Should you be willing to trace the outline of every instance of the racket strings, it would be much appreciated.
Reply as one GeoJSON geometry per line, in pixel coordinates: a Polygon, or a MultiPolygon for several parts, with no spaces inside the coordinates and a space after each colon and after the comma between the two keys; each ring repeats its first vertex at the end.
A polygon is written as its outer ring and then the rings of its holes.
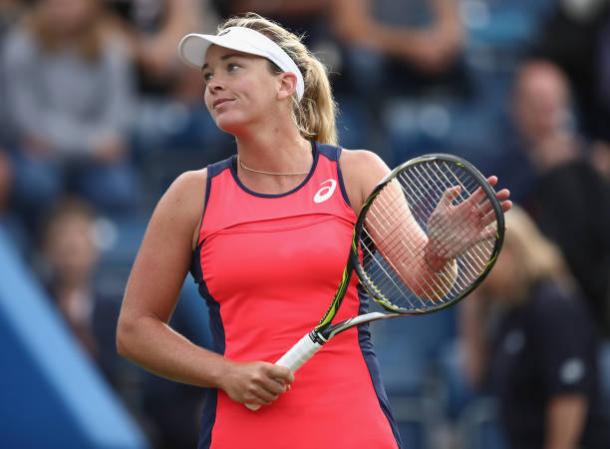
{"type": "MultiPolygon", "coordinates": [[[[459,241],[459,240],[463,237],[458,234],[456,235],[453,236],[453,240],[459,241]]],[[[441,280],[445,281],[445,284],[447,281],[447,276],[441,276],[441,280]]],[[[442,239],[444,235],[438,235],[435,237],[442,239]]],[[[457,231],[458,229],[458,232],[461,227],[462,226],[458,224],[457,231]]],[[[440,234],[444,234],[447,233],[447,230],[443,231],[440,234]]],[[[406,185],[418,185],[416,184],[410,183],[406,185]]],[[[469,264],[468,264],[471,269],[473,265],[469,264]]],[[[462,190],[462,192],[466,191],[467,189],[466,190],[462,190]]],[[[439,232],[437,230],[437,234],[439,234],[439,232]]]]}
{"type": "MultiPolygon", "coordinates": [[[[439,170],[438,164],[434,163],[436,170],[430,172],[435,179],[431,181],[424,177],[422,172],[421,167],[415,167],[415,172],[426,181],[426,187],[431,189],[439,185],[443,185],[443,180],[438,175],[442,175],[447,185],[458,185],[461,189],[457,201],[460,203],[467,200],[470,193],[475,192],[478,186],[473,182],[465,183],[463,179],[456,177],[454,172],[449,172],[454,176],[452,181],[445,174],[447,173],[446,166],[439,170]]],[[[450,244],[452,243],[456,244],[466,238],[466,234],[470,226],[465,226],[464,222],[454,220],[451,224],[451,228],[447,227],[439,233],[438,229],[435,236],[427,236],[443,240],[448,233],[453,233],[450,244]]],[[[405,173],[405,182],[402,183],[403,186],[413,185],[418,186],[417,182],[405,173]]],[[[478,276],[478,267],[474,267],[468,258],[462,258],[468,268],[477,272],[478,276]]],[[[478,257],[478,252],[474,251],[472,254],[476,260],[478,266],[486,262],[478,257]]],[[[425,213],[426,217],[429,217],[435,206],[428,203],[428,208],[425,213]]],[[[450,245],[446,250],[450,253],[453,251],[450,245]]],[[[421,189],[418,193],[422,194],[421,189]]],[[[463,221],[467,220],[464,217],[463,221]]]]}
{"type": "MultiPolygon", "coordinates": [[[[421,294],[430,298],[439,299],[436,292],[441,291],[449,291],[453,288],[459,289],[461,286],[453,281],[445,272],[439,272],[434,283],[430,282],[424,278],[415,279],[415,288],[428,293],[421,294]]],[[[414,306],[409,294],[404,294],[404,288],[400,286],[400,283],[396,281],[396,275],[388,273],[388,270],[378,258],[374,261],[384,274],[381,278],[381,282],[377,281],[377,286],[384,290],[388,290],[388,280],[397,291],[402,292],[402,298],[407,300],[410,308],[414,306]]],[[[407,245],[403,251],[397,254],[400,259],[404,260],[406,255],[409,259],[422,258],[422,256],[415,254],[407,245]]],[[[391,262],[388,257],[384,260],[388,263],[395,273],[400,272],[399,268],[391,262]]],[[[417,303],[421,305],[425,305],[419,297],[417,303]]],[[[471,276],[463,276],[465,280],[471,278],[471,276]]],[[[378,271],[373,274],[379,279],[378,271]]],[[[411,284],[412,289],[414,281],[412,279],[411,284]]],[[[475,277],[479,274],[473,272],[475,277]]],[[[395,303],[395,294],[393,300],[395,303]]],[[[369,249],[367,252],[372,253],[369,249]]]]}
{"type": "Polygon", "coordinates": [[[497,229],[493,208],[478,180],[467,171],[454,164],[433,161],[409,166],[397,174],[394,180],[385,186],[370,205],[360,239],[360,245],[365,260],[364,269],[369,285],[375,289],[374,296],[381,298],[391,306],[414,311],[420,308],[428,308],[431,300],[437,305],[448,302],[464,293],[488,266],[495,247],[494,237],[497,229]],[[422,276],[420,272],[427,269],[424,260],[427,244],[436,243],[438,253],[448,255],[446,266],[432,275],[422,276]],[[445,197],[450,189],[454,189],[452,198],[445,197]],[[438,224],[433,223],[439,216],[444,219],[438,224]]]}
{"type": "MultiPolygon", "coordinates": [[[[371,223],[372,227],[377,226],[382,232],[386,238],[385,242],[398,250],[396,254],[397,258],[386,258],[385,262],[391,266],[395,272],[401,272],[392,259],[403,260],[414,259],[418,257],[417,251],[416,251],[405,243],[411,236],[406,236],[399,232],[388,232],[387,227],[383,227],[383,222],[380,217],[388,221],[388,209],[397,210],[396,202],[402,202],[403,200],[396,196],[390,204],[383,204],[383,210],[379,202],[372,205],[369,213],[371,218],[367,217],[367,224],[375,219],[376,223],[371,223]]],[[[378,258],[376,261],[376,267],[372,267],[370,274],[374,274],[376,278],[380,280],[376,283],[384,290],[388,290],[387,286],[388,280],[392,283],[402,295],[403,299],[409,302],[410,306],[414,305],[409,295],[404,295],[404,288],[399,285],[383,266],[378,258]],[[380,268],[387,277],[379,276],[379,271],[374,268],[380,268]]],[[[408,219],[408,210],[403,208],[400,216],[395,216],[394,231],[401,231],[401,223],[408,219]]],[[[424,280],[419,280],[418,284],[423,283],[429,291],[435,290],[435,286],[424,280]]],[[[374,244],[374,239],[367,229],[367,234],[370,243],[374,244]]],[[[425,305],[423,298],[415,297],[421,305],[425,305]]],[[[450,284],[443,287],[451,286],[450,284]]]]}

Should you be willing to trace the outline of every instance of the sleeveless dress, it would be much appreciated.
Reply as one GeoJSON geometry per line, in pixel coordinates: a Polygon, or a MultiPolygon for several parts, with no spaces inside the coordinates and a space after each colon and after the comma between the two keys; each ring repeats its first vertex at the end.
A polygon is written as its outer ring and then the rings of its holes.
{"type": "MultiPolygon", "coordinates": [[[[215,351],[234,361],[275,361],[316,325],[327,308],[338,286],[346,263],[356,217],[348,201],[339,166],[340,148],[312,142],[313,165],[306,179],[292,191],[277,195],[262,194],[251,191],[237,177],[236,156],[209,166],[205,207],[197,248],[193,260],[192,273],[209,308],[215,351]]],[[[202,418],[198,449],[280,449],[309,449],[317,447],[332,447],[336,449],[392,449],[400,446],[397,427],[391,414],[367,326],[347,330],[334,338],[296,372],[292,389],[281,395],[277,401],[254,412],[233,401],[221,390],[207,389],[202,418]]],[[[354,275],[335,322],[367,310],[368,299],[354,275]]]]}

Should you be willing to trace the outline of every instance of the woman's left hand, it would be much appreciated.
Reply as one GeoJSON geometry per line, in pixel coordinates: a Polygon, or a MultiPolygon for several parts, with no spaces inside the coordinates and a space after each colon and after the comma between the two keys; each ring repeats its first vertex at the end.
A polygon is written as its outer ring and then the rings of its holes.
{"type": "MultiPolygon", "coordinates": [[[[488,226],[496,219],[490,201],[482,202],[485,197],[485,193],[482,188],[478,188],[469,198],[454,206],[453,201],[461,191],[461,186],[455,186],[445,191],[441,199],[428,220],[427,233],[429,241],[426,247],[426,259],[430,265],[442,267],[447,261],[461,254],[474,245],[493,236],[497,229],[488,226]]],[[[507,212],[512,207],[512,203],[509,199],[510,193],[508,189],[503,189],[495,193],[503,212],[507,212]]],[[[489,176],[488,182],[494,188],[499,179],[495,176],[489,176]]]]}

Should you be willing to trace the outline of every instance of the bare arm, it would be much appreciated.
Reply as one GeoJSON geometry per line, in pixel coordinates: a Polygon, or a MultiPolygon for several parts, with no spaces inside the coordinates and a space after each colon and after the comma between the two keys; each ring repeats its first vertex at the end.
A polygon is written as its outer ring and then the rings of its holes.
{"type": "Polygon", "coordinates": [[[544,449],[576,449],[578,445],[583,428],[587,409],[587,401],[585,397],[577,394],[571,395],[561,395],[551,399],[547,407],[545,438],[544,449]]]}
{"type": "Polygon", "coordinates": [[[430,240],[413,217],[409,205],[400,185],[397,181],[392,181],[379,194],[367,215],[366,225],[374,240],[377,248],[386,260],[390,262],[405,284],[415,293],[419,296],[434,300],[442,298],[452,287],[457,276],[457,264],[451,258],[442,258],[434,252],[434,247],[429,244],[430,240]]]}
{"type": "Polygon", "coordinates": [[[292,380],[289,370],[266,362],[238,363],[227,360],[223,356],[197,346],[175,331],[168,325],[191,260],[193,241],[201,214],[206,174],[200,171],[183,174],[174,182],[160,201],[151,219],[128,281],[117,329],[117,349],[120,354],[156,374],[176,381],[204,387],[222,388],[233,400],[255,404],[267,404],[277,398],[292,380]]]}
{"type": "MultiPolygon", "coordinates": [[[[431,255],[427,246],[428,238],[413,217],[401,188],[397,181],[389,184],[379,195],[375,203],[369,211],[367,219],[368,229],[376,243],[377,248],[392,265],[399,276],[415,293],[431,299],[442,297],[452,286],[457,272],[456,264],[449,260],[444,260],[436,264],[430,264],[431,255]],[[389,215],[385,212],[385,205],[394,212],[389,215]],[[392,241],[391,245],[383,243],[392,241]]],[[[341,164],[350,202],[357,215],[360,211],[364,202],[378,183],[390,170],[378,156],[368,151],[343,151],[341,160],[341,164]]]]}

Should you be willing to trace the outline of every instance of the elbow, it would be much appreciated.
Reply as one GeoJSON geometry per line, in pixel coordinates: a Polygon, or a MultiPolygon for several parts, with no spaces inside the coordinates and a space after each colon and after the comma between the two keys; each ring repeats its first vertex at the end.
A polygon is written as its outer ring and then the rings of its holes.
{"type": "Polygon", "coordinates": [[[135,324],[129,320],[123,317],[120,317],[117,324],[117,328],[116,332],[115,339],[116,350],[119,355],[130,360],[132,352],[132,346],[133,336],[135,332],[135,324]]]}

